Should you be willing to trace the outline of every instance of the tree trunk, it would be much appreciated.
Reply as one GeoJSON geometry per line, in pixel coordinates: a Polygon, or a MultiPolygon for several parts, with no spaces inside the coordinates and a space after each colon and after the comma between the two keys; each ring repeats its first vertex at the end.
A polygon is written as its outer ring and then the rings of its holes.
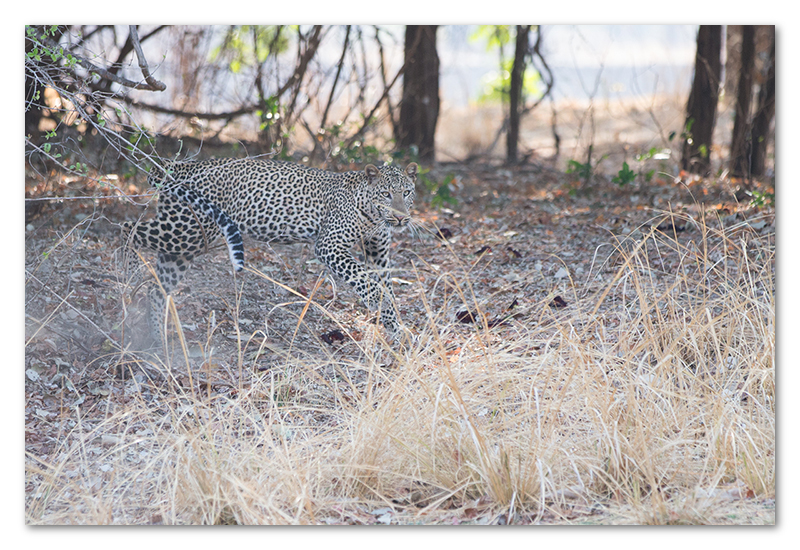
{"type": "Polygon", "coordinates": [[[766,77],[760,88],[758,99],[758,109],[752,123],[752,151],[750,165],[751,174],[755,176],[762,176],[765,172],[766,153],[770,126],[775,113],[775,30],[772,26],[771,33],[771,44],[768,58],[766,62],[767,66],[766,77]]]}
{"type": "Polygon", "coordinates": [[[722,27],[718,25],[701,25],[698,32],[694,79],[687,106],[687,114],[685,126],[685,134],[682,155],[682,168],[688,171],[705,175],[710,171],[710,153],[713,132],[715,124],[721,73],[721,49],[722,27]]]}
{"type": "Polygon", "coordinates": [[[742,32],[741,60],[737,91],[737,99],[731,147],[731,175],[737,177],[746,177],[750,174],[749,165],[749,134],[755,54],[755,25],[743,25],[742,32]]]}
{"type": "Polygon", "coordinates": [[[405,64],[402,100],[398,127],[397,144],[402,149],[417,148],[419,159],[423,162],[433,162],[435,155],[434,137],[439,111],[439,60],[436,48],[436,33],[438,25],[408,25],[405,31],[405,64]]]}
{"type": "Polygon", "coordinates": [[[523,94],[523,88],[526,59],[529,48],[529,41],[530,25],[516,25],[516,40],[514,61],[512,68],[509,95],[509,126],[506,140],[507,150],[507,163],[512,164],[518,162],[518,148],[521,106],[524,101],[523,94]]]}

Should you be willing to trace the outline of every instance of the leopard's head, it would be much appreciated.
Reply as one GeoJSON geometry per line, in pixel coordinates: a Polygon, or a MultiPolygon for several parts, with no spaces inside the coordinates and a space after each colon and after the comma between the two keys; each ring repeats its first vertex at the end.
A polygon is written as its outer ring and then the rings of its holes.
{"type": "Polygon", "coordinates": [[[382,220],[393,226],[400,227],[406,226],[410,220],[410,213],[415,197],[415,183],[419,166],[415,163],[410,163],[404,171],[393,165],[385,165],[379,169],[373,165],[367,165],[364,170],[369,183],[374,192],[373,205],[380,214],[382,220]]]}

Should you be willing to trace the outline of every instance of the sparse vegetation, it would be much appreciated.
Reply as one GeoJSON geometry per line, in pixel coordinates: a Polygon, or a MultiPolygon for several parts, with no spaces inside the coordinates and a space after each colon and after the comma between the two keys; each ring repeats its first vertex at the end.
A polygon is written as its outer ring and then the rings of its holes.
{"type": "MultiPolygon", "coordinates": [[[[25,523],[35,524],[775,524],[776,482],[775,326],[776,322],[774,150],[769,93],[763,97],[765,176],[730,179],[719,140],[695,144],[685,96],[655,94],[646,106],[637,98],[601,98],[599,74],[585,101],[561,100],[550,111],[521,105],[519,162],[499,163],[506,114],[496,105],[443,106],[429,163],[421,165],[414,223],[393,245],[394,293],[410,334],[402,347],[393,347],[349,289],[332,285],[308,246],[246,245],[246,271],[234,276],[223,245],[196,261],[169,307],[170,340],[166,354],[144,349],[146,296],[154,259],[145,253],[138,272],[122,257],[119,224],[148,214],[147,170],[166,159],[269,155],[338,171],[421,156],[419,145],[398,145],[403,73],[401,31],[356,25],[201,28],[77,26],[26,27],[25,412],[25,523]],[[719,169],[710,177],[681,170],[677,141],[694,147],[692,160],[719,169]],[[168,36],[177,51],[168,63],[156,53],[159,36],[168,36]],[[154,74],[170,84],[169,94],[140,93],[165,86],[154,74]],[[222,93],[222,83],[243,93],[222,93]],[[146,57],[132,48],[148,44],[146,57]]],[[[548,92],[554,78],[539,51],[540,26],[528,55],[548,92]]]]}
{"type": "MultiPolygon", "coordinates": [[[[769,503],[775,494],[774,310],[774,233],[758,218],[733,222],[702,212],[696,215],[660,213],[615,244],[615,252],[578,275],[555,280],[531,263],[517,264],[512,285],[487,296],[486,283],[503,277],[459,259],[458,244],[422,241],[404,303],[419,336],[402,351],[389,349],[369,324],[340,325],[341,313],[327,314],[322,290],[297,292],[296,318],[278,331],[237,324],[222,341],[233,341],[234,348],[219,348],[220,320],[189,321],[197,325],[175,342],[177,351],[166,364],[145,355],[110,350],[97,361],[126,372],[125,380],[98,380],[93,387],[69,368],[28,377],[29,389],[61,396],[61,405],[40,420],[57,424],[60,435],[48,444],[49,452],[28,452],[26,520],[30,523],[304,524],[309,523],[732,523],[726,514],[747,502],[769,503]],[[348,338],[343,348],[314,343],[315,325],[333,322],[348,338]],[[519,297],[499,322],[491,322],[511,294],[519,297]],[[524,289],[533,282],[544,293],[526,298],[524,289]],[[474,319],[452,317],[453,310],[474,311],[474,319]],[[92,392],[92,406],[75,400],[92,392]],[[409,296],[416,296],[420,306],[411,309],[409,296]]],[[[758,504],[748,522],[771,522],[770,505],[758,504]]],[[[268,273],[255,266],[250,273],[272,280],[268,273]]],[[[519,254],[523,241],[508,246],[519,254]]],[[[248,315],[237,309],[232,321],[248,315]]]]}

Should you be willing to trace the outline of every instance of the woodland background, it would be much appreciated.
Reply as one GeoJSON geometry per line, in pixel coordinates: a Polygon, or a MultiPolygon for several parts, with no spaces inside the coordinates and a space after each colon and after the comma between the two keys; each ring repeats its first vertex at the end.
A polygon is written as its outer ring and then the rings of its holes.
{"type": "Polygon", "coordinates": [[[598,27],[517,25],[432,26],[316,25],[210,26],[41,25],[25,27],[25,522],[33,524],[511,524],[770,524],[775,522],[775,26],[598,27]],[[361,169],[366,163],[420,162],[416,232],[400,236],[393,251],[400,312],[421,338],[404,351],[391,350],[352,296],[332,289],[307,247],[270,248],[247,242],[248,279],[232,281],[223,252],[198,259],[176,299],[175,339],[166,358],[139,347],[147,272],[129,273],[123,268],[119,223],[151,214],[154,198],[145,174],[164,159],[214,156],[276,157],[334,170],[361,169]]]}

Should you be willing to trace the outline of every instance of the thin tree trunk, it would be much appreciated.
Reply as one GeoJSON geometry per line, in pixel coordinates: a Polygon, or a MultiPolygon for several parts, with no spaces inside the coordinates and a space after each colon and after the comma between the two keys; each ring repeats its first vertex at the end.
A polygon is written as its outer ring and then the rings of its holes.
{"type": "Polygon", "coordinates": [[[713,132],[715,124],[721,73],[721,49],[722,27],[718,25],[701,25],[698,31],[694,79],[687,106],[687,114],[685,126],[686,135],[684,139],[682,155],[682,169],[705,175],[710,171],[710,154],[713,132]]]}
{"type": "Polygon", "coordinates": [[[506,162],[512,164],[518,162],[518,148],[521,113],[521,105],[523,101],[523,88],[526,59],[529,48],[529,41],[530,25],[516,25],[516,32],[515,56],[512,68],[509,95],[509,126],[506,140],[507,150],[506,162]]]}
{"type": "Polygon", "coordinates": [[[752,99],[753,78],[755,57],[755,25],[743,25],[742,30],[741,61],[738,83],[736,108],[731,147],[731,175],[737,177],[748,177],[750,172],[749,165],[750,154],[748,150],[749,146],[750,114],[752,99]]]}

